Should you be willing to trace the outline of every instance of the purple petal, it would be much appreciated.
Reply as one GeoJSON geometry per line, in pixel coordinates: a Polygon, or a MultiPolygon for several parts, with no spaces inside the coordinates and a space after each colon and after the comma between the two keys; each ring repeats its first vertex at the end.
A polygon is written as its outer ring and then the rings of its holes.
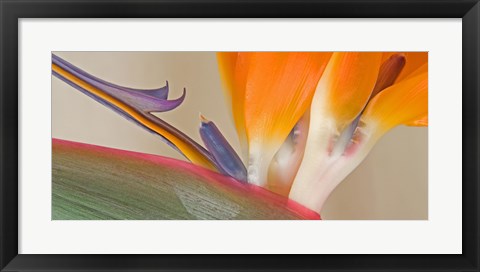
{"type": "Polygon", "coordinates": [[[237,180],[245,183],[247,180],[247,171],[243,163],[238,155],[231,146],[221,133],[217,127],[213,122],[207,120],[202,116],[202,120],[200,128],[200,133],[201,137],[207,148],[216,160],[218,169],[225,174],[231,176],[237,180]]]}
{"type": "Polygon", "coordinates": [[[183,101],[185,97],[185,90],[180,98],[173,100],[167,100],[165,99],[168,92],[168,81],[166,86],[162,88],[153,90],[138,90],[119,86],[99,79],[78,68],[57,56],[52,55],[52,62],[75,76],[110,95],[146,112],[160,112],[172,110],[180,105],[183,101]]]}

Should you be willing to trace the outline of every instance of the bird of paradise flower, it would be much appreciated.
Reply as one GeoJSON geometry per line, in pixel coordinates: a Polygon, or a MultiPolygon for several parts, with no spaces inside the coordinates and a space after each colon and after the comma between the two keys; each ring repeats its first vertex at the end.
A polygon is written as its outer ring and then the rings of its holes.
{"type": "MultiPolygon", "coordinates": [[[[397,125],[428,126],[428,71],[427,54],[418,52],[399,53],[361,52],[218,52],[217,59],[242,151],[238,155],[213,121],[201,116],[199,131],[204,147],[153,113],[174,110],[186,99],[186,89],[178,99],[168,100],[169,86],[150,90],[141,90],[118,86],[91,75],[55,55],[51,56],[53,75],[129,120],[157,135],[166,143],[186,157],[193,164],[189,165],[176,160],[80,144],[54,139],[54,180],[60,181],[54,191],[56,210],[59,218],[100,218],[125,219],[132,218],[128,211],[103,214],[111,200],[100,203],[91,196],[66,188],[72,184],[61,183],[66,180],[82,183],[77,176],[85,175],[85,168],[106,164],[124,165],[128,174],[153,171],[161,175],[167,173],[175,177],[170,184],[176,196],[166,195],[161,207],[150,207],[162,210],[161,215],[140,209],[143,215],[133,218],[148,219],[168,218],[173,219],[317,219],[325,201],[338,184],[362,162],[379,138],[397,125]],[[179,207],[170,205],[179,198],[179,207]]],[[[114,190],[109,182],[109,188],[102,188],[105,195],[114,190]]],[[[135,195],[133,191],[119,193],[123,197],[135,195]]],[[[101,175],[88,184],[102,183],[101,175]]],[[[138,184],[145,181],[133,176],[138,184]]],[[[90,182],[92,176],[81,176],[90,182]]],[[[129,201],[125,206],[136,206],[129,201]]]]}

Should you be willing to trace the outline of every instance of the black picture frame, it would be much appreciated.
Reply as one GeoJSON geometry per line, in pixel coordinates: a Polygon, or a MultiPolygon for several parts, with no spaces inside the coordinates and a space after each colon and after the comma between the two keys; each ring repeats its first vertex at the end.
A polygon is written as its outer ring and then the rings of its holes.
{"type": "MultiPolygon", "coordinates": [[[[0,231],[0,271],[7,271],[131,271],[203,270],[232,271],[355,271],[359,270],[402,271],[479,271],[479,211],[478,207],[479,189],[478,163],[479,96],[480,5],[477,0],[306,0],[299,1],[291,0],[226,0],[222,1],[212,0],[140,0],[113,1],[103,0],[38,0],[0,0],[1,35],[0,66],[0,151],[0,210],[1,214],[0,231]],[[18,19],[23,18],[153,18],[157,17],[174,18],[384,18],[462,18],[463,120],[463,148],[462,248],[463,254],[455,255],[34,255],[18,254],[18,70],[18,19]]],[[[442,237],[438,237],[438,243],[442,243],[442,237]]]]}

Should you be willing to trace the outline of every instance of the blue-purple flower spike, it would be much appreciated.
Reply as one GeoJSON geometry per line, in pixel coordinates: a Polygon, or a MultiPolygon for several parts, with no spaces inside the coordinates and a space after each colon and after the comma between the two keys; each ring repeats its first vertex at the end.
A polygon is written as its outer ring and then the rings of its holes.
{"type": "Polygon", "coordinates": [[[217,166],[222,173],[230,176],[241,182],[246,183],[247,181],[247,171],[243,163],[238,155],[222,134],[215,124],[201,116],[200,134],[203,141],[215,160],[217,166]]]}

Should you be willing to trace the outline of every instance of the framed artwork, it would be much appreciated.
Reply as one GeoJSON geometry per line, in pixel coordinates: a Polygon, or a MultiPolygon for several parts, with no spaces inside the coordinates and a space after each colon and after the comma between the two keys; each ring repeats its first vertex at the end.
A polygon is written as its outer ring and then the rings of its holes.
{"type": "Polygon", "coordinates": [[[255,2],[233,1],[214,2],[54,1],[18,2],[2,1],[1,151],[2,149],[0,271],[49,270],[273,270],[421,270],[478,271],[478,128],[479,5],[477,1],[363,1],[255,2]]]}
{"type": "MultiPolygon", "coordinates": [[[[427,219],[427,182],[428,52],[52,52],[52,149],[52,220],[135,219],[139,220],[226,219],[237,220],[300,219],[427,219]],[[330,194],[354,169],[357,177],[351,183],[372,182],[361,185],[358,197],[373,197],[366,192],[375,184],[390,178],[389,184],[401,184],[407,194],[396,190],[385,190],[394,194],[387,200],[361,204],[364,211],[351,212],[350,218],[345,211],[323,208],[330,194]],[[133,89],[108,83],[75,65],[100,69],[102,62],[112,75],[123,73],[117,80],[125,80],[134,71],[144,71],[147,65],[152,72],[151,80],[170,77],[163,87],[147,90],[133,89]],[[156,152],[165,156],[128,153],[119,153],[113,157],[121,149],[105,149],[87,144],[96,143],[107,135],[107,146],[114,144],[131,146],[135,150],[145,148],[146,152],[164,147],[156,152]],[[412,92],[377,103],[394,103],[375,107],[377,111],[382,108],[388,112],[374,112],[375,97],[387,89],[398,87],[412,92]],[[362,163],[373,146],[390,130],[402,124],[408,125],[390,132],[398,135],[378,149],[382,155],[370,156],[370,162],[362,163]],[[96,100],[124,118],[104,119],[105,109],[86,101],[85,107],[71,108],[85,97],[96,100]],[[326,122],[343,123],[331,120],[354,108],[346,125],[323,126],[326,122]],[[416,87],[405,88],[397,83],[420,74],[416,87]],[[338,87],[335,95],[321,89],[323,84],[337,85],[336,81],[346,85],[338,87]],[[260,69],[249,74],[246,84],[237,77],[243,69],[260,69]],[[179,80],[195,88],[184,88],[179,94],[172,88],[179,80]],[[144,133],[148,138],[138,136],[138,128],[129,126],[125,119],[152,133],[144,133]],[[354,101],[363,88],[360,79],[366,80],[365,95],[354,101]],[[398,99],[410,96],[416,99],[405,100],[405,105],[397,104],[398,99]],[[172,72],[177,67],[185,67],[187,63],[190,71],[172,72]],[[369,174],[375,169],[385,169],[384,175],[377,170],[379,178],[369,174]],[[350,91],[343,102],[334,100],[350,91]],[[223,75],[225,93],[221,87],[219,74],[223,75]],[[402,172],[397,182],[391,172],[402,172]],[[114,71],[111,67],[127,67],[124,71],[114,71]],[[163,116],[168,111],[172,119],[166,120],[163,116]],[[260,147],[254,147],[257,141],[266,142],[260,147]],[[166,161],[165,154],[177,159],[166,161]],[[378,212],[378,207],[385,207],[385,213],[378,212]],[[355,170],[361,162],[365,169],[355,170]],[[298,73],[298,67],[304,67],[304,73],[298,73]],[[126,164],[127,158],[132,157],[132,164],[126,164]],[[71,57],[71,63],[60,56],[71,57]],[[89,63],[74,63],[89,59],[89,63]],[[339,108],[349,109],[332,113],[339,108]],[[324,107],[326,112],[315,112],[324,107]],[[252,63],[242,66],[243,61],[252,63]]],[[[341,202],[352,202],[348,197],[341,202]]],[[[392,96],[402,92],[391,91],[392,96]]]]}

